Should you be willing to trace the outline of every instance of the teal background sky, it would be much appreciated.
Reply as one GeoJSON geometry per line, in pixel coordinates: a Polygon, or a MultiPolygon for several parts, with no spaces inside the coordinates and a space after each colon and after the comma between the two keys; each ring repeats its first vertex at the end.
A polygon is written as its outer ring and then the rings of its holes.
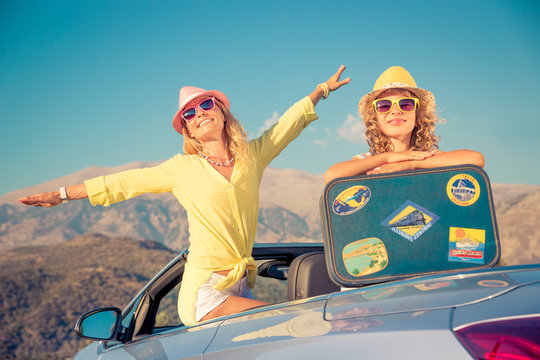
{"type": "Polygon", "coordinates": [[[334,163],[368,150],[356,106],[360,97],[371,90],[376,79],[388,66],[401,65],[410,71],[419,86],[433,91],[442,117],[448,120],[437,127],[441,150],[468,148],[483,152],[486,158],[486,168],[492,182],[539,184],[538,149],[540,126],[540,1],[289,1],[39,1],[5,0],[0,3],[0,143],[1,163],[0,194],[63,176],[90,166],[115,166],[139,160],[148,161],[164,160],[181,151],[181,138],[170,125],[178,106],[179,87],[189,85],[224,91],[231,101],[231,110],[253,138],[296,101],[309,94],[319,82],[325,81],[342,63],[348,67],[343,75],[353,78],[351,83],[318,104],[318,119],[270,165],[279,168],[294,168],[320,175],[334,163]]]}

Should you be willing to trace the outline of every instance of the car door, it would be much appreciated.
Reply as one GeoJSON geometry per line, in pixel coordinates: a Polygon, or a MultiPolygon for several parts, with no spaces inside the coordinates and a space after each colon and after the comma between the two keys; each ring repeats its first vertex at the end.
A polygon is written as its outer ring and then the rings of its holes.
{"type": "Polygon", "coordinates": [[[216,322],[197,326],[189,327],[182,327],[168,330],[158,333],[138,338],[126,343],[105,350],[101,355],[100,360],[117,360],[150,359],[154,360],[163,359],[202,359],[205,350],[213,338],[220,323],[216,322]]]}
{"type": "Polygon", "coordinates": [[[225,359],[239,359],[280,358],[274,356],[275,352],[280,349],[287,353],[287,358],[303,359],[305,354],[299,348],[308,347],[321,340],[331,329],[329,322],[323,319],[325,297],[320,297],[307,302],[300,300],[274,306],[265,310],[253,310],[245,314],[225,320],[220,326],[214,339],[204,354],[204,360],[225,359]],[[302,344],[299,347],[294,345],[302,344]]]}

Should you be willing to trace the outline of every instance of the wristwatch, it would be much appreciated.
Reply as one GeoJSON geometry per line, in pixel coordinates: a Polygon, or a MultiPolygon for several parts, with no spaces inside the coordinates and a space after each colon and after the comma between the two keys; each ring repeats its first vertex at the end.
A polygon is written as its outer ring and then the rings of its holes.
{"type": "Polygon", "coordinates": [[[59,192],[60,190],[60,196],[63,204],[67,203],[68,201],[67,197],[66,188],[64,187],[60,187],[59,192]]]}

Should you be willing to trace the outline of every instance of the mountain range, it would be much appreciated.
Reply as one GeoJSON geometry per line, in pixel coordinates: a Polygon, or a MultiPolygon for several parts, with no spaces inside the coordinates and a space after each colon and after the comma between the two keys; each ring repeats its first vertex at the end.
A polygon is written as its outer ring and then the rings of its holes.
{"type": "MultiPolygon", "coordinates": [[[[158,163],[137,162],[118,167],[93,167],[31,187],[17,190],[0,197],[0,250],[29,245],[57,244],[87,233],[99,233],[109,236],[121,236],[136,239],[150,239],[161,243],[171,249],[179,251],[187,247],[189,232],[185,211],[171,194],[148,194],[108,207],[94,207],[87,201],[75,201],[49,209],[24,206],[16,201],[20,197],[34,193],[54,190],[65,184],[78,184],[89,178],[129,169],[152,166],[158,163]]],[[[291,169],[267,168],[261,185],[259,219],[256,242],[291,242],[322,241],[319,208],[319,199],[324,186],[322,176],[291,169]]],[[[540,203],[540,185],[492,184],[494,199],[502,246],[502,264],[514,264],[540,262],[540,241],[538,228],[540,203]]]]}
{"type": "MultiPolygon", "coordinates": [[[[171,195],[145,195],[108,207],[92,207],[88,201],[76,201],[49,209],[29,207],[18,203],[17,199],[25,195],[57,189],[60,185],[80,183],[87,178],[128,169],[155,165],[141,162],[120,167],[106,168],[94,167],[32,187],[18,190],[0,197],[0,276],[3,280],[0,295],[0,359],[66,359],[88,342],[77,337],[72,330],[76,319],[83,312],[97,307],[114,305],[123,308],[151,276],[161,268],[180,250],[187,246],[188,234],[186,212],[171,195]]],[[[322,176],[289,169],[268,168],[262,181],[257,242],[277,242],[322,241],[319,213],[319,198],[323,188],[322,176]]],[[[501,265],[540,263],[539,231],[540,185],[492,184],[494,199],[502,246],[501,265]]]]}
{"type": "Polygon", "coordinates": [[[152,276],[172,259],[177,253],[156,242],[147,240],[137,241],[124,238],[107,237],[99,234],[88,234],[54,245],[28,246],[0,251],[0,273],[2,288],[0,295],[0,359],[68,359],[90,341],[77,337],[73,329],[77,318],[85,312],[99,307],[114,306],[124,308],[132,298],[152,276]]]}

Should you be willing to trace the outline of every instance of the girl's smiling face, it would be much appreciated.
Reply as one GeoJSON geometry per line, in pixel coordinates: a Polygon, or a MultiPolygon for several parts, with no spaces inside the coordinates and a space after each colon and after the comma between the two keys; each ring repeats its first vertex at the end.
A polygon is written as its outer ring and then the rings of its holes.
{"type": "MultiPolygon", "coordinates": [[[[383,114],[376,113],[377,121],[381,132],[390,139],[394,139],[408,144],[414,128],[416,124],[416,111],[408,112],[403,112],[399,107],[397,103],[393,103],[391,110],[387,113],[383,114]]],[[[403,89],[390,89],[383,92],[376,99],[385,99],[394,100],[406,97],[416,97],[408,91],[403,89]]]]}

